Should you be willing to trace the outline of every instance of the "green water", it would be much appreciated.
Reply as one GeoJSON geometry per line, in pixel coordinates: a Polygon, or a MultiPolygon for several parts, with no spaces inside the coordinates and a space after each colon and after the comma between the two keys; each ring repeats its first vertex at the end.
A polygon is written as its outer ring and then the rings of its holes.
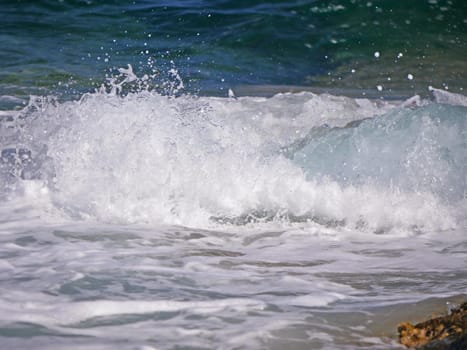
{"type": "Polygon", "coordinates": [[[158,71],[160,81],[168,79],[165,73],[173,67],[180,72],[188,91],[203,94],[225,95],[227,89],[241,85],[290,85],[353,89],[372,89],[383,94],[391,90],[422,92],[430,85],[455,91],[463,91],[466,79],[467,29],[467,3],[462,0],[415,0],[408,2],[394,0],[370,1],[343,0],[337,1],[202,1],[136,1],[127,5],[117,1],[24,1],[3,2],[0,8],[0,40],[2,44],[0,51],[0,95],[26,96],[31,93],[46,94],[51,93],[78,94],[103,84],[106,74],[114,74],[116,68],[132,64],[137,72],[158,71]]]}

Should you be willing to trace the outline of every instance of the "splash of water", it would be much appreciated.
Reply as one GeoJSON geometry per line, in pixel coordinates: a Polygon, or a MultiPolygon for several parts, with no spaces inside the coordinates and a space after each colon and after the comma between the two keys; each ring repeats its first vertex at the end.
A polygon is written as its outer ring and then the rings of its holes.
{"type": "MultiPolygon", "coordinates": [[[[280,94],[270,98],[224,98],[165,95],[147,88],[148,76],[138,78],[130,66],[108,81],[110,85],[75,101],[59,102],[52,98],[32,98],[26,108],[14,114],[9,122],[11,127],[3,125],[2,138],[10,141],[2,150],[2,177],[5,188],[18,188],[39,182],[55,205],[73,218],[125,223],[165,223],[203,227],[228,223],[242,224],[254,221],[312,221],[327,225],[345,225],[372,232],[432,230],[446,229],[456,225],[455,203],[446,199],[446,188],[452,187],[457,201],[464,201],[464,196],[458,194],[465,182],[465,107],[440,106],[416,99],[399,105],[367,100],[308,93],[280,94]],[[414,167],[402,164],[400,155],[413,152],[414,167]],[[440,187],[423,184],[433,175],[444,184],[440,187]],[[137,91],[124,91],[125,84],[137,84],[137,91]],[[359,171],[346,172],[348,164],[358,164],[359,171]],[[430,117],[427,107],[439,111],[430,117]],[[433,137],[419,137],[433,131],[433,137]],[[451,141],[442,143],[441,139],[449,136],[451,141]]],[[[183,82],[174,70],[173,94],[182,90],[183,82]]]]}

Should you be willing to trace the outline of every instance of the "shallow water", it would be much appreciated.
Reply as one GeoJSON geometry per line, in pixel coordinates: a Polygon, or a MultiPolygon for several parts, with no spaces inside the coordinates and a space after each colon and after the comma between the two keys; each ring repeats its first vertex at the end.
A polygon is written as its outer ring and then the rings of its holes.
{"type": "Polygon", "coordinates": [[[328,228],[315,224],[300,225],[282,224],[241,227],[213,231],[172,226],[129,226],[86,223],[39,226],[32,212],[30,220],[24,221],[24,209],[17,209],[23,214],[20,222],[9,221],[8,229],[2,231],[2,289],[0,306],[2,315],[0,332],[3,343],[16,348],[50,348],[51,344],[58,348],[167,348],[272,348],[368,348],[399,348],[395,342],[396,324],[405,319],[416,320],[433,312],[444,312],[447,301],[460,302],[465,291],[466,272],[458,267],[465,263],[465,232],[447,231],[408,237],[369,234],[347,229],[328,228]]]}
{"type": "Polygon", "coordinates": [[[465,292],[465,271],[458,268],[465,263],[465,244],[462,233],[449,232],[442,240],[434,234],[417,237],[391,237],[367,235],[347,230],[326,229],[317,225],[246,229],[224,232],[172,227],[138,227],[86,225],[25,228],[24,220],[17,228],[8,228],[11,233],[2,235],[2,316],[0,332],[3,343],[16,348],[48,348],[53,347],[118,348],[284,348],[399,348],[395,343],[395,326],[403,319],[415,320],[429,313],[445,311],[447,300],[454,302],[463,300],[456,295],[465,292]],[[417,307],[412,307],[416,301],[424,301],[417,307]]]}
{"type": "Polygon", "coordinates": [[[1,5],[0,35],[6,44],[0,51],[3,67],[0,78],[0,340],[5,348],[40,349],[401,349],[397,342],[397,324],[404,321],[418,321],[466,301],[467,218],[467,98],[462,94],[465,84],[465,20],[464,1],[414,1],[409,12],[399,2],[319,1],[276,2],[267,3],[216,1],[167,2],[141,1],[125,6],[109,1],[18,2],[1,5]]]}

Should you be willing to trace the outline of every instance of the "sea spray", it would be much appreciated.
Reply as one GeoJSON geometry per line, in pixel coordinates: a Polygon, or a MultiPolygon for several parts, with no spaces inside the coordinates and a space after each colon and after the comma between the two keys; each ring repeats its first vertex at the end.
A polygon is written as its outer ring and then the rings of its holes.
{"type": "Polygon", "coordinates": [[[94,218],[104,222],[139,223],[160,222],[202,227],[222,223],[237,223],[270,220],[313,221],[328,225],[348,225],[373,232],[397,230],[444,229],[455,226],[453,205],[462,200],[465,177],[465,108],[424,102],[422,107],[406,108],[376,101],[307,93],[277,95],[271,98],[244,97],[236,100],[225,98],[163,95],[147,89],[121,94],[124,82],[134,83],[137,79],[130,67],[122,72],[132,79],[121,80],[109,89],[86,94],[78,101],[59,102],[49,98],[32,98],[28,106],[16,114],[15,120],[22,123],[14,130],[19,143],[11,151],[16,159],[12,164],[8,151],[3,150],[3,161],[15,169],[18,180],[42,182],[56,206],[75,218],[94,218]],[[316,135],[316,129],[325,131],[316,135]]]}

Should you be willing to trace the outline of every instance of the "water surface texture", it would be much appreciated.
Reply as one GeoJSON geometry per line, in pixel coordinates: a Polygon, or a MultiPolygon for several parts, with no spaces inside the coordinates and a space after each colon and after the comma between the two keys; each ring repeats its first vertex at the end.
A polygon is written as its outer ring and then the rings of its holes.
{"type": "Polygon", "coordinates": [[[407,4],[400,1],[131,1],[19,1],[2,1],[0,8],[0,269],[0,343],[9,349],[403,349],[397,342],[397,324],[441,313],[466,300],[467,292],[467,99],[466,95],[467,11],[465,1],[415,0],[407,4]]]}
{"type": "Polygon", "coordinates": [[[457,91],[464,88],[467,69],[465,59],[467,48],[467,4],[462,0],[416,0],[406,3],[397,0],[377,1],[318,1],[314,0],[258,2],[250,1],[136,1],[123,4],[118,1],[55,1],[51,0],[29,1],[2,1],[0,12],[3,21],[0,27],[2,71],[0,77],[0,91],[28,94],[32,90],[56,91],[58,84],[69,84],[78,89],[100,84],[106,71],[129,64],[141,71],[149,70],[148,60],[155,61],[157,70],[165,71],[174,65],[183,72],[184,79],[195,90],[211,94],[222,94],[222,90],[237,85],[250,84],[311,85],[337,88],[402,89],[411,92],[426,91],[427,86],[447,87],[457,91]]]}

